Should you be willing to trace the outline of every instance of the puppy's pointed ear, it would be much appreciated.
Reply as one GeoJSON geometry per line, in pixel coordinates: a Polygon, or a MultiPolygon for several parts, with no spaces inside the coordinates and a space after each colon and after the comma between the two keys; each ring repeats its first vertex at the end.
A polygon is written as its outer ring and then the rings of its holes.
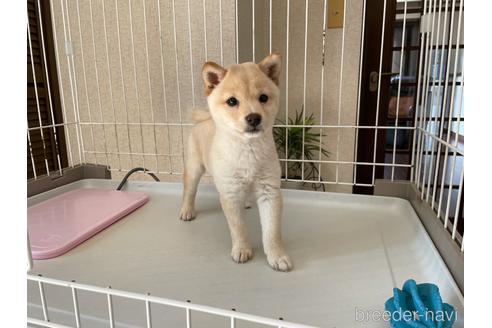
{"type": "Polygon", "coordinates": [[[281,69],[281,55],[276,53],[270,53],[266,58],[261,61],[258,65],[263,72],[276,84],[279,85],[279,81],[281,69]]]}
{"type": "Polygon", "coordinates": [[[222,80],[227,72],[227,70],[217,64],[213,62],[207,62],[203,65],[202,72],[202,77],[204,81],[205,87],[205,94],[208,96],[212,91],[222,80]]]}

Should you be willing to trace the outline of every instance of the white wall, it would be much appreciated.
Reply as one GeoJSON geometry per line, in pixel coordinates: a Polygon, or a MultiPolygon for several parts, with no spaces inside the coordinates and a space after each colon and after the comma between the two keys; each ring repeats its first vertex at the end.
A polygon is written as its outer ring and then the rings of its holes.
{"type": "MultiPolygon", "coordinates": [[[[166,122],[175,124],[190,122],[190,113],[194,98],[196,106],[203,106],[205,101],[200,73],[202,63],[206,60],[221,61],[220,16],[220,0],[190,0],[190,8],[187,1],[174,1],[177,43],[174,42],[173,0],[142,0],[118,1],[119,29],[122,56],[120,61],[115,0],[78,1],[72,0],[51,0],[59,55],[59,71],[66,122],[104,122],[112,124],[81,125],[81,140],[86,151],[85,162],[91,163],[108,164],[113,168],[129,169],[143,164],[150,170],[182,172],[182,135],[185,140],[190,127],[158,125],[166,122]],[[66,57],[62,3],[64,8],[67,38],[72,41],[74,69],[69,73],[70,57],[66,57]],[[159,39],[158,4],[160,8],[163,49],[159,39]],[[189,36],[188,9],[191,15],[191,59],[189,36]],[[178,98],[178,78],[176,70],[176,59],[179,67],[179,103],[178,98]],[[206,34],[204,28],[204,1],[206,20],[206,34]],[[133,32],[134,54],[132,50],[131,28],[133,32]],[[165,76],[165,93],[162,75],[163,67],[165,76]],[[143,35],[147,26],[147,38],[143,35]],[[156,126],[144,124],[156,122],[156,126]],[[136,123],[119,125],[113,123],[136,123]],[[205,36],[207,53],[205,57],[205,36]],[[144,2],[146,7],[144,21],[144,2]]],[[[319,125],[355,125],[356,111],[360,37],[362,19],[362,1],[347,0],[344,49],[342,91],[340,96],[340,76],[343,29],[328,29],[326,35],[325,76],[323,91],[321,88],[321,71],[323,16],[323,0],[309,0],[306,113],[314,113],[319,125]],[[324,98],[321,112],[321,92],[324,98]]],[[[305,1],[290,0],[289,83],[289,115],[301,108],[303,97],[305,1]]],[[[235,1],[222,0],[222,45],[224,66],[236,62],[235,1]]],[[[336,160],[338,137],[340,141],[338,160],[350,161],[354,159],[354,129],[325,129],[323,141],[326,149],[333,153],[328,160],[336,160]]],[[[269,43],[269,1],[255,0],[256,57],[257,61],[267,55],[269,43]]],[[[251,31],[251,0],[239,0],[239,61],[251,61],[252,36],[251,31]]],[[[272,49],[286,57],[286,0],[273,0],[272,49]]],[[[76,125],[69,125],[67,131],[75,163],[79,161],[76,125]]],[[[339,181],[352,182],[352,165],[339,165],[339,181]]],[[[335,164],[323,164],[323,180],[335,180],[335,164]]],[[[285,68],[281,85],[283,95],[279,118],[285,120],[285,68]]],[[[180,180],[179,176],[160,175],[165,180],[180,180]]],[[[345,186],[330,186],[332,190],[350,190],[345,186]]],[[[113,171],[115,179],[123,175],[113,171]]]]}

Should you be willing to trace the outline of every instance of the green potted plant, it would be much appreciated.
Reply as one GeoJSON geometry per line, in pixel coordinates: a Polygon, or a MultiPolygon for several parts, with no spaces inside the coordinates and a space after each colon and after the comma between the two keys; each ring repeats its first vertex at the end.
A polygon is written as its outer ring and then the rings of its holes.
{"type": "MultiPolygon", "coordinates": [[[[282,165],[283,174],[282,179],[287,176],[289,180],[300,180],[298,181],[283,181],[282,183],[284,188],[295,189],[301,189],[306,183],[302,181],[302,170],[304,169],[304,180],[310,180],[317,181],[319,174],[318,163],[310,162],[304,162],[304,167],[302,161],[295,161],[304,159],[306,161],[317,160],[320,152],[327,157],[331,154],[320,143],[320,133],[312,131],[312,127],[315,123],[314,115],[312,113],[305,117],[303,108],[301,106],[301,110],[296,112],[294,120],[290,116],[287,120],[288,124],[279,119],[277,122],[280,126],[276,126],[273,130],[274,138],[280,158],[286,158],[293,161],[287,161],[287,165],[282,165]]],[[[316,183],[309,183],[313,189],[320,189],[325,190],[324,184],[316,183]]]]}

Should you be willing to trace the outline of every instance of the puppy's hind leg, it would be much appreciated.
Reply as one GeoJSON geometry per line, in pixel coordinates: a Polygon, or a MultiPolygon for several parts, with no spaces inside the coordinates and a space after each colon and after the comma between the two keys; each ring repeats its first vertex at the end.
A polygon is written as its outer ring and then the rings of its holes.
{"type": "Polygon", "coordinates": [[[254,195],[251,194],[251,188],[248,188],[247,192],[245,194],[244,208],[246,209],[250,209],[253,205],[253,201],[254,195]]]}
{"type": "Polygon", "coordinates": [[[183,198],[182,205],[180,213],[180,219],[186,221],[192,220],[196,217],[195,204],[195,199],[198,185],[199,181],[205,170],[203,165],[202,165],[198,151],[195,147],[194,143],[190,141],[188,151],[188,157],[185,166],[183,181],[184,185],[183,192],[183,198]]]}
{"type": "Polygon", "coordinates": [[[250,209],[253,205],[253,204],[251,200],[252,199],[247,198],[246,197],[245,202],[244,208],[246,209],[250,209]]]}

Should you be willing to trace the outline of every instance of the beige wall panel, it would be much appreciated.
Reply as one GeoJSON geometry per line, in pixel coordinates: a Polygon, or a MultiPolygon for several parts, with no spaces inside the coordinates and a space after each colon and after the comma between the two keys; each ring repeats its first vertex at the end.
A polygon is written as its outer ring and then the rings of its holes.
{"type": "MultiPolygon", "coordinates": [[[[81,163],[79,145],[85,149],[85,163],[109,164],[114,170],[143,166],[161,172],[174,172],[173,176],[161,174],[163,180],[173,180],[182,172],[184,148],[191,127],[180,123],[189,124],[192,106],[202,107],[206,105],[200,68],[207,59],[227,66],[236,62],[236,31],[239,36],[239,62],[253,60],[252,0],[238,0],[238,32],[235,25],[236,1],[220,0],[117,0],[52,1],[54,24],[58,49],[60,83],[66,122],[81,122],[80,129],[75,125],[68,126],[65,132],[69,142],[74,163],[81,163]],[[66,56],[65,39],[70,40],[73,51],[73,57],[66,56]]],[[[272,50],[283,55],[283,72],[280,83],[282,96],[278,118],[284,120],[287,111],[291,117],[306,103],[306,114],[314,113],[317,125],[355,125],[356,121],[360,36],[362,17],[362,1],[347,0],[343,64],[341,68],[342,43],[343,29],[327,29],[325,39],[324,88],[321,87],[321,78],[323,46],[324,0],[309,0],[308,37],[305,41],[305,1],[290,1],[289,34],[289,83],[286,91],[287,45],[287,0],[272,0],[272,28],[270,32],[270,1],[255,0],[255,55],[257,63],[269,53],[271,34],[272,50]],[[304,98],[304,71],[306,71],[306,94],[304,98]],[[306,68],[303,58],[307,40],[306,68]],[[340,92],[340,74],[343,75],[340,92]]],[[[354,161],[355,129],[323,128],[323,145],[332,154],[322,160],[337,160],[354,161]]],[[[336,181],[336,165],[322,164],[322,180],[336,181]]],[[[338,168],[339,181],[351,182],[353,165],[344,165],[338,168]]],[[[327,185],[327,190],[340,190],[346,187],[327,185]]]]}

